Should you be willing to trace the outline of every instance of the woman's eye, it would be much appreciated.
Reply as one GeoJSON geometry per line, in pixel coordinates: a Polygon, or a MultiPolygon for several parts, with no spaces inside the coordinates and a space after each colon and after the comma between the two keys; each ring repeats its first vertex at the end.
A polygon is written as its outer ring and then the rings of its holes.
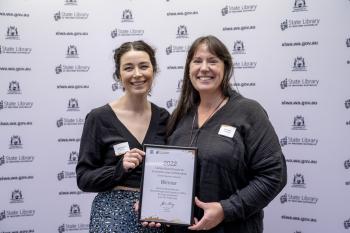
{"type": "Polygon", "coordinates": [[[145,70],[149,68],[149,66],[147,65],[142,65],[141,68],[143,70],[145,70]]]}
{"type": "Polygon", "coordinates": [[[200,60],[193,60],[192,62],[196,64],[203,62],[200,60]]]}
{"type": "Polygon", "coordinates": [[[131,71],[132,69],[132,67],[124,67],[124,70],[127,71],[131,71]]]}

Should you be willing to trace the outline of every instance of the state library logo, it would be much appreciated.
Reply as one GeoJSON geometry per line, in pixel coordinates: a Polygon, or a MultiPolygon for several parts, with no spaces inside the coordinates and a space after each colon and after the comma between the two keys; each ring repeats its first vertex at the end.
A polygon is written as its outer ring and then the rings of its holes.
{"type": "Polygon", "coordinates": [[[75,45],[69,45],[66,52],[66,58],[79,58],[79,56],[77,48],[75,45]]]}
{"type": "Polygon", "coordinates": [[[59,118],[56,122],[56,126],[59,128],[63,126],[72,126],[83,125],[84,123],[84,118],[66,118],[63,117],[59,118]]]}
{"type": "Polygon", "coordinates": [[[350,229],[350,217],[349,219],[344,221],[344,228],[346,229],[350,229]]]}
{"type": "Polygon", "coordinates": [[[165,49],[166,55],[169,55],[175,53],[185,53],[189,50],[189,46],[174,45],[170,45],[165,49]]]}
{"type": "Polygon", "coordinates": [[[72,204],[70,208],[69,215],[69,217],[81,217],[81,215],[80,206],[77,204],[72,204]]]}
{"type": "Polygon", "coordinates": [[[313,197],[305,195],[299,196],[301,195],[295,195],[284,193],[286,194],[284,194],[280,196],[280,200],[281,204],[288,203],[286,202],[294,203],[311,204],[316,204],[318,202],[318,198],[317,197],[313,197]]]}
{"type": "Polygon", "coordinates": [[[306,188],[305,180],[304,179],[304,175],[300,174],[301,173],[296,173],[294,176],[292,184],[292,187],[299,188],[306,188]]]}
{"type": "Polygon", "coordinates": [[[77,0],[65,0],[64,6],[65,5],[70,5],[74,6],[78,5],[77,2],[77,0]]]}
{"type": "Polygon", "coordinates": [[[0,166],[4,164],[5,164],[5,157],[3,154],[0,158],[0,166]]]}
{"type": "Polygon", "coordinates": [[[76,72],[88,72],[90,70],[90,66],[80,65],[63,65],[61,64],[55,67],[55,72],[57,75],[62,73],[65,72],[73,73],[76,72]]]}
{"type": "Polygon", "coordinates": [[[68,165],[76,165],[78,160],[78,157],[79,155],[77,151],[73,151],[71,152],[70,152],[68,160],[68,165]]]}
{"type": "Polygon", "coordinates": [[[33,162],[34,160],[34,156],[26,155],[11,156],[5,155],[7,156],[3,155],[0,158],[0,166],[6,163],[9,164],[20,163],[33,162]]]}
{"type": "Polygon", "coordinates": [[[33,209],[22,209],[20,210],[4,210],[1,212],[0,213],[0,221],[6,219],[4,218],[9,218],[26,217],[30,217],[35,215],[35,210],[33,209]]]}
{"type": "Polygon", "coordinates": [[[306,2],[305,0],[294,0],[293,11],[294,12],[307,11],[307,7],[306,2]]]}
{"type": "Polygon", "coordinates": [[[305,59],[302,57],[296,57],[294,60],[293,64],[292,71],[307,71],[307,67],[305,63],[305,59]]]}
{"type": "Polygon", "coordinates": [[[293,28],[308,27],[314,27],[319,25],[320,21],[321,20],[316,18],[314,19],[306,19],[308,18],[300,20],[295,20],[287,19],[283,21],[280,25],[281,30],[284,31],[289,28],[293,28]]]}
{"type": "Polygon", "coordinates": [[[228,5],[221,9],[221,12],[222,16],[226,16],[228,14],[237,13],[252,12],[256,11],[257,5],[244,5],[228,6],[228,5]]]}
{"type": "Polygon", "coordinates": [[[20,38],[17,27],[13,26],[9,26],[7,29],[7,31],[5,39],[12,40],[19,40],[20,38]]]}
{"type": "Polygon", "coordinates": [[[6,212],[4,209],[1,213],[0,211],[0,221],[4,220],[6,217],[6,212]]]}
{"type": "Polygon", "coordinates": [[[120,81],[114,81],[116,82],[112,83],[112,91],[117,91],[121,90],[122,91],[124,89],[120,81]]]}
{"type": "Polygon", "coordinates": [[[345,169],[349,169],[350,167],[350,159],[344,161],[344,165],[345,169]]]}
{"type": "Polygon", "coordinates": [[[64,12],[58,11],[58,12],[54,14],[54,20],[57,21],[64,19],[84,20],[85,20],[89,17],[89,13],[83,12],[64,12]]]}
{"type": "Polygon", "coordinates": [[[299,115],[295,116],[293,121],[292,130],[306,130],[305,121],[303,116],[299,115]]]}
{"type": "Polygon", "coordinates": [[[23,194],[22,196],[22,191],[18,189],[17,189],[13,191],[11,195],[11,198],[10,203],[23,203],[24,201],[23,194]]]}
{"type": "Polygon", "coordinates": [[[89,229],[89,224],[63,224],[58,227],[58,233],[62,233],[68,231],[88,231],[89,229]]]}
{"type": "Polygon", "coordinates": [[[22,149],[23,147],[22,141],[20,136],[16,135],[12,135],[14,136],[11,136],[10,141],[9,149],[22,149]]]}
{"type": "Polygon", "coordinates": [[[61,18],[61,12],[58,12],[54,14],[54,20],[57,21],[61,20],[62,16],[61,18]]]}
{"type": "Polygon", "coordinates": [[[76,173],[74,172],[64,171],[62,171],[58,173],[57,176],[58,181],[62,181],[64,179],[75,179],[76,177],[76,173]]]}
{"type": "Polygon", "coordinates": [[[302,137],[304,138],[291,137],[287,137],[287,136],[285,137],[280,139],[280,143],[281,147],[282,147],[289,145],[304,146],[316,146],[318,142],[318,139],[314,138],[310,138],[302,137]]]}
{"type": "Polygon", "coordinates": [[[187,26],[183,25],[179,25],[177,29],[176,38],[181,39],[185,38],[189,38],[189,35],[187,30],[187,26]]]}
{"type": "Polygon", "coordinates": [[[79,107],[78,100],[74,98],[70,98],[72,99],[69,99],[67,109],[67,111],[80,111],[79,107]]]}
{"type": "Polygon", "coordinates": [[[9,88],[7,93],[10,94],[21,94],[21,91],[20,86],[18,81],[12,81],[10,82],[9,83],[9,88]]]}
{"type": "Polygon", "coordinates": [[[143,36],[144,32],[144,30],[142,29],[130,29],[132,28],[126,29],[116,29],[118,28],[114,29],[111,33],[111,36],[113,39],[117,37],[124,36],[143,36]]]}
{"type": "Polygon", "coordinates": [[[233,65],[235,69],[255,69],[257,65],[257,62],[255,61],[235,61],[233,65]]]}
{"type": "Polygon", "coordinates": [[[17,47],[4,46],[0,45],[0,54],[23,54],[27,55],[31,53],[32,49],[33,48],[27,48],[19,46],[17,47]]]}
{"type": "Polygon", "coordinates": [[[183,84],[183,80],[182,79],[178,81],[176,92],[179,92],[177,93],[181,92],[183,84]]]}
{"type": "Polygon", "coordinates": [[[22,109],[26,108],[27,109],[32,108],[34,103],[33,102],[19,101],[16,102],[12,101],[1,100],[0,103],[0,110],[5,109],[22,109]]]}
{"type": "Polygon", "coordinates": [[[315,80],[309,79],[300,79],[302,80],[296,79],[287,79],[287,78],[280,82],[280,85],[281,89],[284,89],[288,87],[317,87],[319,82],[319,80],[313,79],[315,80]]]}
{"type": "Polygon", "coordinates": [[[132,12],[130,9],[125,9],[122,14],[122,18],[121,22],[134,22],[134,20],[132,12]]]}
{"type": "Polygon", "coordinates": [[[350,108],[350,99],[344,101],[346,102],[343,104],[345,104],[345,108],[348,109],[350,108]]]}
{"type": "Polygon", "coordinates": [[[169,109],[176,106],[178,102],[178,100],[173,98],[171,98],[171,99],[166,101],[166,107],[169,109]]]}
{"type": "Polygon", "coordinates": [[[239,40],[238,40],[234,42],[233,50],[233,54],[245,54],[246,52],[245,47],[243,41],[239,40]]]}

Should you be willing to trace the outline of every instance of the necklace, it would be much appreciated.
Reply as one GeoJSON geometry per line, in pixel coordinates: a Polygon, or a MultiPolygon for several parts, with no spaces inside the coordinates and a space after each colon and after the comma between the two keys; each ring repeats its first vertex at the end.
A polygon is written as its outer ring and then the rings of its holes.
{"type": "Polygon", "coordinates": [[[211,113],[206,119],[198,130],[194,136],[193,133],[194,128],[195,120],[197,117],[198,107],[196,112],[195,110],[195,112],[194,117],[193,117],[191,129],[190,140],[189,146],[193,146],[192,145],[194,141],[197,137],[199,133],[200,128],[207,123],[212,116],[217,112],[224,101],[225,101],[226,97],[222,98],[224,99],[221,99],[217,106],[214,109],[211,113]]]}

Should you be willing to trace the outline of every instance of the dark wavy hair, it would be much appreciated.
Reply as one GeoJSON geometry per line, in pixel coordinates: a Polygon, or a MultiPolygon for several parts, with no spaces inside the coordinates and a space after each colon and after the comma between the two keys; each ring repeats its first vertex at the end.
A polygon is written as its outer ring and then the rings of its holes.
{"type": "Polygon", "coordinates": [[[113,77],[116,81],[121,79],[120,78],[120,61],[122,56],[126,53],[133,50],[137,51],[141,51],[145,52],[149,55],[150,61],[153,67],[153,71],[155,75],[156,72],[157,74],[158,68],[155,56],[155,50],[149,45],[142,40],[137,40],[139,41],[126,42],[116,49],[115,50],[114,55],[115,67],[115,71],[113,75],[113,77]]]}
{"type": "Polygon", "coordinates": [[[233,73],[233,65],[232,58],[227,48],[217,37],[210,35],[206,36],[200,37],[193,42],[188,52],[186,61],[185,66],[181,92],[179,100],[177,105],[170,118],[168,122],[167,131],[167,136],[171,135],[180,119],[191,109],[195,107],[200,101],[200,97],[198,92],[193,86],[190,79],[189,68],[190,70],[190,64],[198,48],[202,44],[206,44],[210,52],[211,53],[219,58],[224,64],[224,76],[220,86],[221,91],[224,96],[228,96],[232,89],[229,81],[233,73]]]}

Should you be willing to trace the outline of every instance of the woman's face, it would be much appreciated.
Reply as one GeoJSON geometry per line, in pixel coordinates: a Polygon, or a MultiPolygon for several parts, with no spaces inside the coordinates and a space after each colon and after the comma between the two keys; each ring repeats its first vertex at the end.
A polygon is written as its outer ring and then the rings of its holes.
{"type": "Polygon", "coordinates": [[[208,49],[208,47],[205,43],[201,43],[198,47],[190,63],[189,73],[191,82],[194,88],[200,93],[212,93],[221,92],[220,86],[223,80],[224,74],[224,65],[223,61],[219,59],[216,55],[212,54],[208,49]]]}
{"type": "Polygon", "coordinates": [[[131,50],[122,55],[120,61],[120,77],[121,81],[126,93],[138,95],[141,94],[147,94],[151,88],[153,80],[154,73],[153,72],[153,67],[150,60],[149,55],[143,51],[139,51],[131,50]]]}

